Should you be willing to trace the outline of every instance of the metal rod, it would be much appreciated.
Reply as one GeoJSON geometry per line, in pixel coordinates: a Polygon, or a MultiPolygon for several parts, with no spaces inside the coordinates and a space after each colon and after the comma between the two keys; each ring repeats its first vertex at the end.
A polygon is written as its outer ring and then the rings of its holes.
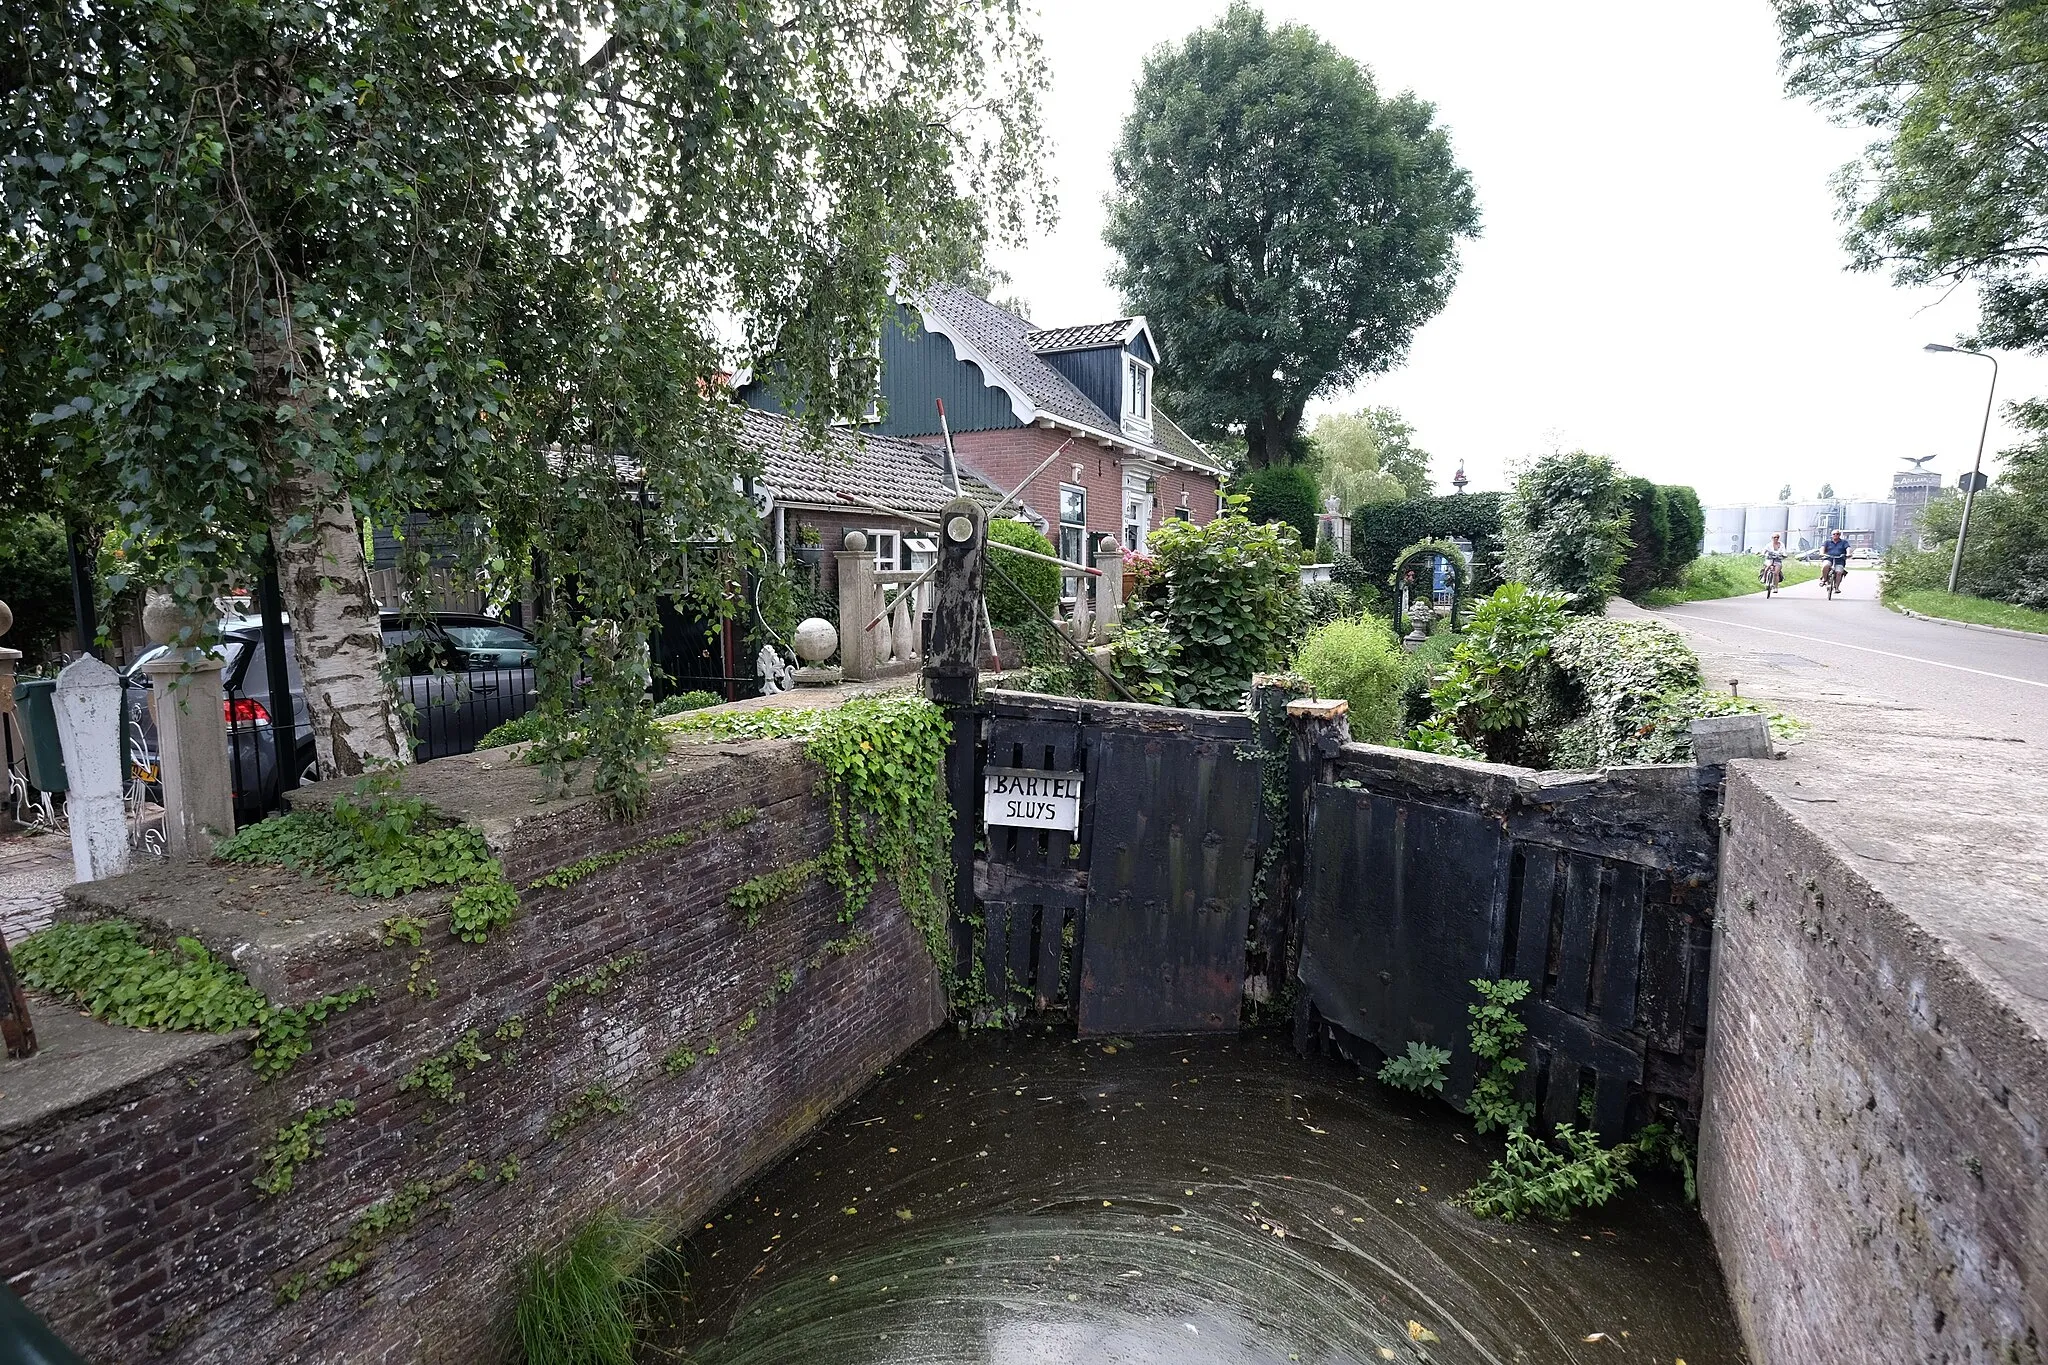
{"type": "Polygon", "coordinates": [[[87,546],[83,532],[74,524],[68,528],[67,549],[71,574],[75,628],[78,634],[80,653],[101,657],[98,635],[93,564],[97,563],[93,551],[87,546]]]}
{"type": "Polygon", "coordinates": [[[958,470],[958,463],[942,399],[935,398],[947,457],[947,467],[956,496],[964,496],[958,470]]]}
{"type": "MultiPolygon", "coordinates": [[[[1102,576],[1101,570],[990,539],[988,547],[1055,565],[1069,575],[1102,576]]],[[[833,490],[836,497],[933,530],[940,529],[937,522],[898,510],[876,500],[838,490],[833,490]]]]}
{"type": "MultiPolygon", "coordinates": [[[[1056,616],[1047,614],[1044,619],[1052,627],[1055,637],[1087,662],[1128,702],[1136,703],[1138,699],[1095,659],[1092,653],[1069,638],[1061,627],[1061,623],[1056,616]]],[[[1028,595],[992,560],[988,560],[986,566],[1014,590],[1023,600],[1030,601],[1028,595]]],[[[984,596],[984,610],[987,601],[984,596]]]]}
{"type": "MultiPolygon", "coordinates": [[[[917,588],[933,576],[938,566],[936,562],[917,578],[902,586],[901,592],[914,594],[917,588]]],[[[887,604],[862,630],[871,631],[894,607],[887,604]]]]}
{"type": "Polygon", "coordinates": [[[1021,482],[990,510],[989,516],[993,518],[1018,499],[1025,488],[1049,467],[1072,443],[1074,438],[1069,437],[1021,482]]]}
{"type": "Polygon", "coordinates": [[[1960,569],[1977,486],[1981,479],[1981,462],[1988,430],[1988,424],[1992,411],[1998,374],[1998,363],[1994,355],[1977,351],[1964,351],[1965,354],[1978,355],[1992,362],[1993,370],[1990,388],[1987,393],[1986,406],[1975,463],[1965,494],[1965,500],[1947,588],[1949,594],[1954,595],[1957,591],[1960,569]]]}
{"type": "Polygon", "coordinates": [[[1002,669],[1000,655],[992,622],[992,616],[988,610],[985,592],[980,603],[982,620],[988,636],[991,659],[995,665],[995,671],[1000,673],[1002,669]]]}
{"type": "Polygon", "coordinates": [[[295,702],[290,690],[288,661],[284,636],[284,617],[274,539],[266,536],[258,594],[273,734],[281,791],[295,790],[299,785],[300,768],[297,759],[295,702]]]}

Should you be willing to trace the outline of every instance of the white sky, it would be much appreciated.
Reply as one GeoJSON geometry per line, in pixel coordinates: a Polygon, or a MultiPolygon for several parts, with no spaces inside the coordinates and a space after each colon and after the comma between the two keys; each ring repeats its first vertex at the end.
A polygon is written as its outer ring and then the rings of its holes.
{"type": "MultiPolygon", "coordinates": [[[[1464,247],[1462,275],[1446,309],[1420,333],[1404,365],[1317,409],[1389,403],[1414,423],[1441,490],[1462,458],[1475,490],[1501,486],[1505,465],[1559,446],[1608,453],[1632,474],[1694,486],[1707,502],[1772,500],[1787,481],[1802,500],[1828,481],[1839,494],[1885,494],[1902,455],[1929,455],[1950,484],[1974,456],[1990,365],[1976,358],[1923,354],[1924,341],[1952,342],[1976,322],[1974,293],[1896,289],[1886,276],[1848,273],[1828,177],[1866,141],[1781,92],[1774,21],[1764,0],[1718,0],[1710,5],[1469,0],[1457,5],[1396,0],[1269,0],[1268,19],[1303,22],[1372,70],[1383,92],[1410,89],[1434,103],[1476,185],[1484,234],[1464,247]]],[[[1109,318],[1122,312],[1101,238],[1111,153],[1147,50],[1217,18],[1225,0],[1044,0],[1042,24],[1053,81],[1045,108],[1062,215],[1056,232],[996,258],[1043,327],[1109,318]]],[[[2001,356],[1999,400],[2048,393],[2048,358],[2001,356]]],[[[1986,456],[2011,443],[1995,415],[1986,456]]]]}

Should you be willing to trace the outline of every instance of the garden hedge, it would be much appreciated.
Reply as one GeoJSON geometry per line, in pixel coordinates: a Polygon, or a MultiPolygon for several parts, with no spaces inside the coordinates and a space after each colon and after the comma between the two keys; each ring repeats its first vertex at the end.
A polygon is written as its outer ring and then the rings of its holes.
{"type": "Polygon", "coordinates": [[[1474,596],[1488,593],[1499,584],[1498,563],[1501,533],[1502,496],[1499,492],[1454,495],[1369,504],[1353,512],[1351,556],[1362,570],[1354,587],[1370,592],[1380,614],[1391,615],[1394,603],[1388,580],[1396,559],[1410,544],[1433,539],[1462,539],[1472,543],[1471,586],[1474,596]]]}
{"type": "Polygon", "coordinates": [[[1629,521],[1628,533],[1632,543],[1620,569],[1619,594],[1633,600],[1657,588],[1678,586],[1683,569],[1699,555],[1705,528],[1704,512],[1696,493],[1691,487],[1655,484],[1640,477],[1622,479],[1622,502],[1629,521]]]}
{"type": "Polygon", "coordinates": [[[1318,483],[1313,473],[1303,465],[1284,465],[1252,470],[1240,480],[1240,489],[1250,497],[1246,513],[1249,520],[1258,523],[1278,522],[1295,528],[1303,550],[1313,550],[1317,542],[1317,526],[1320,507],[1318,483]]]}

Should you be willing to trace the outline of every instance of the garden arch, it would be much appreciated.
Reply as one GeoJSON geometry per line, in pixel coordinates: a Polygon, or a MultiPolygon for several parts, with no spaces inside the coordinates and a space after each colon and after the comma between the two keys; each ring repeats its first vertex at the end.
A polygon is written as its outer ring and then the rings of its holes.
{"type": "Polygon", "coordinates": [[[1454,542],[1442,539],[1426,539],[1407,546],[1396,558],[1389,581],[1394,593],[1396,635],[1406,636],[1411,628],[1406,611],[1406,601],[1401,592],[1403,576],[1416,560],[1442,558],[1451,563],[1451,630],[1460,629],[1470,584],[1470,569],[1465,554],[1454,542]]]}

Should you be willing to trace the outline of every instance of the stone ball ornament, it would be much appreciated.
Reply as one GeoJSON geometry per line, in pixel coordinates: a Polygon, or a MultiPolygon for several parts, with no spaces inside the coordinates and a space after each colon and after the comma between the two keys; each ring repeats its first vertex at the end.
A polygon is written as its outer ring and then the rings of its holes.
{"type": "Polygon", "coordinates": [[[4,637],[13,624],[13,614],[11,609],[4,600],[0,600],[0,637],[4,637]]]}
{"type": "Polygon", "coordinates": [[[845,533],[843,540],[843,549],[852,552],[860,552],[868,549],[868,540],[864,532],[857,530],[850,530],[845,533]]]}
{"type": "Polygon", "coordinates": [[[142,614],[142,623],[146,636],[155,644],[196,649],[206,643],[208,614],[205,604],[180,602],[167,586],[154,586],[147,591],[142,614]]]}
{"type": "Polygon", "coordinates": [[[832,623],[821,618],[811,617],[798,624],[793,632],[792,643],[797,656],[807,665],[815,665],[828,658],[839,648],[838,631],[832,623]]]}

